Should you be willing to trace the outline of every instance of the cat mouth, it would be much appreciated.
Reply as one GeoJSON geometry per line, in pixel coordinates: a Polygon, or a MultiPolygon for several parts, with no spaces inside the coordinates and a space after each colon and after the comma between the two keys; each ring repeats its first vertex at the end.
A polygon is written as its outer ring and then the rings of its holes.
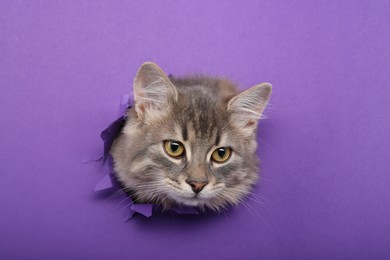
{"type": "Polygon", "coordinates": [[[193,192],[185,191],[181,188],[171,182],[167,182],[169,186],[171,186],[172,190],[168,193],[172,194],[170,196],[176,203],[181,204],[186,206],[195,207],[201,206],[205,204],[207,204],[207,202],[210,198],[210,196],[206,196],[208,195],[202,193],[202,191],[197,193],[193,192]]]}
{"type": "Polygon", "coordinates": [[[197,194],[195,194],[190,198],[194,199],[198,199],[199,197],[199,193],[197,194]]]}

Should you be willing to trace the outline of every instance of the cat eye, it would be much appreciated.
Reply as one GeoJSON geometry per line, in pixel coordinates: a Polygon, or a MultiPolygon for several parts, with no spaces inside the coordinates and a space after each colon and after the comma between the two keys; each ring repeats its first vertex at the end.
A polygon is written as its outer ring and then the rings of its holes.
{"type": "Polygon", "coordinates": [[[217,163],[222,163],[226,161],[230,158],[231,154],[231,148],[227,147],[222,147],[217,149],[212,153],[211,158],[212,160],[217,163]]]}
{"type": "Polygon", "coordinates": [[[167,154],[172,157],[176,158],[181,157],[184,153],[185,149],[183,144],[177,141],[167,140],[168,141],[164,141],[164,148],[167,154]]]}

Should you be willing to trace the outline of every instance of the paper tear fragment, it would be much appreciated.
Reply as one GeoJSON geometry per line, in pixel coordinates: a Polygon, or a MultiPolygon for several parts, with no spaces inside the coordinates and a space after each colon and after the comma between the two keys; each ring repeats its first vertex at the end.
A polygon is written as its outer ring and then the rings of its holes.
{"type": "Polygon", "coordinates": [[[124,126],[126,120],[124,116],[122,116],[116,120],[109,125],[101,134],[101,137],[104,143],[104,150],[103,161],[105,162],[109,156],[109,153],[113,143],[116,137],[117,137],[124,126]]]}
{"type": "Polygon", "coordinates": [[[148,217],[152,216],[153,208],[154,205],[152,204],[134,204],[131,206],[131,210],[140,214],[146,217],[148,217]]]}
{"type": "Polygon", "coordinates": [[[104,190],[112,188],[114,186],[110,176],[111,175],[107,174],[95,185],[95,189],[94,190],[95,192],[104,190]]]}
{"type": "Polygon", "coordinates": [[[120,106],[119,111],[118,117],[120,117],[125,115],[127,110],[133,103],[133,96],[129,95],[123,95],[121,98],[120,106]]]}
{"type": "Polygon", "coordinates": [[[98,156],[100,157],[85,159],[84,158],[81,162],[84,164],[93,162],[100,161],[103,159],[103,156],[98,156]]]}
{"type": "Polygon", "coordinates": [[[133,218],[133,216],[137,213],[133,211],[131,211],[130,215],[125,218],[124,222],[128,222],[129,220],[133,218]]]}

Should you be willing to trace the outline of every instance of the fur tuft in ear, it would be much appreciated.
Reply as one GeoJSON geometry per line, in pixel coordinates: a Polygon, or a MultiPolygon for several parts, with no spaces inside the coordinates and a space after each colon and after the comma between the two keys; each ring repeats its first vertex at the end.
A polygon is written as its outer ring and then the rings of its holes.
{"type": "Polygon", "coordinates": [[[228,104],[228,109],[232,114],[232,122],[239,127],[245,131],[252,133],[256,128],[258,122],[268,102],[272,92],[272,88],[271,84],[267,83],[261,83],[249,89],[244,91],[231,99],[228,104]]]}
{"type": "Polygon", "coordinates": [[[143,120],[153,120],[153,118],[157,118],[168,112],[172,103],[177,101],[178,95],[176,88],[157,64],[151,62],[147,62],[142,64],[135,77],[133,86],[134,92],[135,109],[139,118],[143,120]]]}

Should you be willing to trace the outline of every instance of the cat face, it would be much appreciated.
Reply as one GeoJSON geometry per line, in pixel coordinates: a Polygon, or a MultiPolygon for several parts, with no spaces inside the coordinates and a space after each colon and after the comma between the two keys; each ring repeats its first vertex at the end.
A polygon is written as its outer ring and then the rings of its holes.
{"type": "Polygon", "coordinates": [[[119,181],[126,187],[130,188],[138,201],[160,204],[167,208],[175,204],[218,210],[230,204],[236,204],[247,195],[258,177],[258,161],[255,155],[256,147],[256,132],[257,122],[270,96],[271,88],[268,84],[258,85],[239,94],[233,84],[224,80],[200,77],[188,79],[169,79],[158,66],[152,63],[146,63],[140,68],[134,82],[135,107],[128,111],[128,120],[121,135],[115,141],[111,152],[114,159],[114,165],[119,181]]]}

